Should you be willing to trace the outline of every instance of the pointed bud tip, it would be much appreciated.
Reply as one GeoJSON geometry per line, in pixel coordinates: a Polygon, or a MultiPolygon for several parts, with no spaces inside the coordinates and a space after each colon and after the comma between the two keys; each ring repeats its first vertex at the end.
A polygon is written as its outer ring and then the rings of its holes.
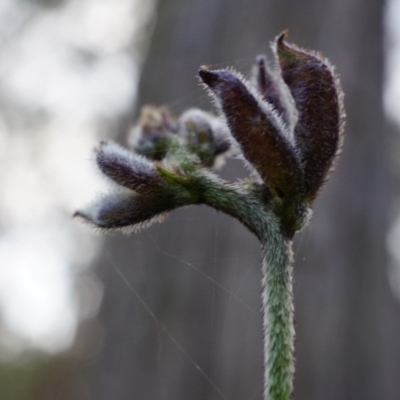
{"type": "Polygon", "coordinates": [[[260,55],[256,57],[256,62],[257,66],[261,68],[265,67],[266,63],[266,59],[267,60],[265,55],[260,55]]]}
{"type": "Polygon", "coordinates": [[[90,215],[89,215],[83,211],[80,211],[78,210],[73,213],[72,218],[77,219],[78,219],[84,222],[91,223],[93,224],[93,221],[90,215]]]}
{"type": "Polygon", "coordinates": [[[311,52],[302,49],[293,44],[286,42],[287,35],[288,31],[286,30],[276,37],[276,50],[280,67],[284,69],[285,68],[289,68],[302,63],[306,62],[314,57],[311,52]]]}
{"type": "Polygon", "coordinates": [[[214,91],[217,87],[221,88],[222,86],[229,85],[226,87],[230,87],[237,84],[239,80],[237,76],[230,71],[225,69],[213,70],[208,69],[203,67],[199,69],[199,76],[208,87],[214,91]]]}
{"type": "Polygon", "coordinates": [[[205,84],[211,88],[215,86],[219,81],[219,76],[218,71],[211,71],[207,66],[204,66],[200,67],[199,72],[198,72],[200,77],[205,84]]]}
{"type": "Polygon", "coordinates": [[[288,34],[288,29],[286,29],[283,31],[277,36],[276,41],[279,44],[277,45],[282,45],[284,40],[287,38],[288,34]]]}
{"type": "Polygon", "coordinates": [[[90,219],[90,217],[87,212],[86,212],[83,210],[77,210],[74,212],[72,217],[75,218],[90,219]]]}

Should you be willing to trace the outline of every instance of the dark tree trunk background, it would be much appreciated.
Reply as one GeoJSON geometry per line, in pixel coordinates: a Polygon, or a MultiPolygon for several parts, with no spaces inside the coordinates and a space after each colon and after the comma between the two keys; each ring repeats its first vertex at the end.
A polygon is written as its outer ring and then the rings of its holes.
{"type": "MultiPolygon", "coordinates": [[[[289,39],[302,46],[322,51],[337,67],[346,96],[348,119],[344,149],[337,169],[316,205],[311,226],[299,236],[295,277],[297,336],[297,370],[295,384],[295,400],[353,400],[400,399],[400,308],[388,285],[386,239],[388,225],[388,212],[394,193],[388,178],[388,133],[382,110],[383,53],[383,2],[358,0],[305,0],[297,2],[286,0],[226,0],[202,1],[164,0],[159,2],[157,23],[141,81],[140,103],[167,104],[177,113],[191,106],[213,109],[196,78],[197,68],[203,64],[233,66],[247,74],[255,55],[269,51],[268,43],[283,29],[290,28],[289,39]]],[[[135,236],[108,238],[98,268],[105,285],[105,295],[100,317],[104,327],[104,346],[98,357],[81,369],[88,383],[86,389],[74,394],[74,399],[119,400],[138,399],[142,400],[217,399],[223,398],[198,369],[204,372],[229,400],[262,399],[262,344],[260,308],[260,250],[256,239],[235,221],[203,206],[175,212],[163,223],[135,236]],[[180,350],[154,321],[133,292],[121,278],[116,266],[184,350],[180,350]]],[[[230,162],[222,173],[231,178],[244,172],[237,162],[230,162]]]]}

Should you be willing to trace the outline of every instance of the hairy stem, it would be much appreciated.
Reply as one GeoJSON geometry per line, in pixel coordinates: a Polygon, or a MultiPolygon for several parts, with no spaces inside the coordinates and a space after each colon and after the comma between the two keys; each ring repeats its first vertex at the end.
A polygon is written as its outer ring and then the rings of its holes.
{"type": "Polygon", "coordinates": [[[262,301],[264,336],[265,381],[264,394],[264,400],[290,400],[293,388],[294,362],[294,314],[292,280],[293,257],[292,246],[292,240],[282,233],[282,228],[280,218],[266,206],[261,204],[259,193],[253,192],[242,193],[235,185],[227,185],[219,181],[209,179],[202,192],[202,202],[235,217],[255,233],[262,243],[262,289],[262,301]]]}
{"type": "Polygon", "coordinates": [[[265,373],[264,398],[270,400],[290,400],[293,387],[294,361],[294,326],[293,317],[294,311],[292,285],[292,270],[293,264],[292,241],[284,237],[273,225],[269,225],[269,229],[262,246],[263,257],[262,264],[262,281],[263,291],[262,295],[263,311],[264,343],[265,373]]]}

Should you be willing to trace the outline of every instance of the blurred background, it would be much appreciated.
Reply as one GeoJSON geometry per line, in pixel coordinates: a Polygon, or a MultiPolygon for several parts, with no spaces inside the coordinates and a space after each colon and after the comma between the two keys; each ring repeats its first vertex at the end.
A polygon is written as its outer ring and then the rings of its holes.
{"type": "MultiPolygon", "coordinates": [[[[71,219],[72,212],[107,188],[94,167],[92,148],[102,139],[111,138],[123,144],[142,104],[166,104],[176,115],[192,106],[212,111],[212,105],[195,77],[199,66],[233,67],[247,75],[257,54],[270,53],[269,43],[281,30],[289,28],[291,42],[320,51],[335,64],[343,85],[348,118],[345,143],[339,165],[316,204],[312,224],[296,238],[295,297],[297,335],[295,400],[394,400],[400,398],[400,177],[400,2],[352,0],[246,0],[159,0],[0,0],[0,398],[6,400],[126,400],[131,399],[262,400],[263,371],[260,302],[260,249],[256,239],[235,221],[203,206],[176,211],[163,222],[134,236],[104,237],[71,219]]],[[[231,159],[220,173],[227,179],[246,176],[240,162],[231,159]]]]}

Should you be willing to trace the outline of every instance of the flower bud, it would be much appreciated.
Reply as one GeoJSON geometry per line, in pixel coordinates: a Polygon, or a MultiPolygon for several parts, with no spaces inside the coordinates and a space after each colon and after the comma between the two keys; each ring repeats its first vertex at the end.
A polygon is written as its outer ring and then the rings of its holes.
{"type": "Polygon", "coordinates": [[[104,175],[119,185],[141,194],[150,193],[155,193],[162,190],[162,180],[152,162],[142,156],[129,151],[113,142],[102,142],[96,154],[96,161],[99,168],[104,175]]]}
{"type": "Polygon", "coordinates": [[[86,207],[76,212],[74,216],[98,228],[106,230],[121,230],[127,233],[131,231],[139,230],[157,221],[169,211],[171,211],[174,207],[172,200],[165,196],[138,196],[130,192],[119,191],[102,197],[86,207]]]}
{"type": "Polygon", "coordinates": [[[179,133],[188,149],[192,152],[198,155],[202,164],[207,167],[211,167],[215,166],[216,157],[228,151],[231,147],[229,138],[226,131],[227,129],[224,123],[218,118],[211,114],[198,109],[193,108],[188,110],[182,114],[178,121],[180,126],[179,133]]]}
{"type": "Polygon", "coordinates": [[[272,105],[274,109],[286,124],[291,131],[297,121],[297,111],[295,107],[294,102],[289,90],[281,77],[272,71],[268,64],[265,56],[258,56],[256,59],[256,64],[253,69],[252,80],[253,84],[264,100],[272,105]]]}
{"type": "Polygon", "coordinates": [[[214,70],[200,69],[199,74],[203,81],[210,89],[216,98],[225,117],[231,133],[238,143],[245,159],[254,167],[269,189],[288,195],[296,193],[301,180],[301,168],[293,147],[289,140],[290,135],[285,125],[270,105],[264,101],[258,96],[241,76],[227,70],[214,70]]]}
{"type": "Polygon", "coordinates": [[[128,138],[128,145],[136,152],[145,156],[150,159],[156,160],[160,160],[164,158],[168,150],[169,145],[174,136],[177,132],[177,125],[175,120],[171,115],[169,111],[166,107],[160,107],[146,106],[141,109],[139,120],[136,125],[132,128],[128,138]]]}
{"type": "Polygon", "coordinates": [[[316,196],[332,166],[340,148],[344,123],[343,97],[339,82],[329,62],[316,53],[301,49],[284,41],[285,32],[276,39],[276,52],[282,73],[283,79],[290,89],[299,113],[299,119],[294,131],[296,143],[305,175],[305,196],[312,201],[316,196]]]}

